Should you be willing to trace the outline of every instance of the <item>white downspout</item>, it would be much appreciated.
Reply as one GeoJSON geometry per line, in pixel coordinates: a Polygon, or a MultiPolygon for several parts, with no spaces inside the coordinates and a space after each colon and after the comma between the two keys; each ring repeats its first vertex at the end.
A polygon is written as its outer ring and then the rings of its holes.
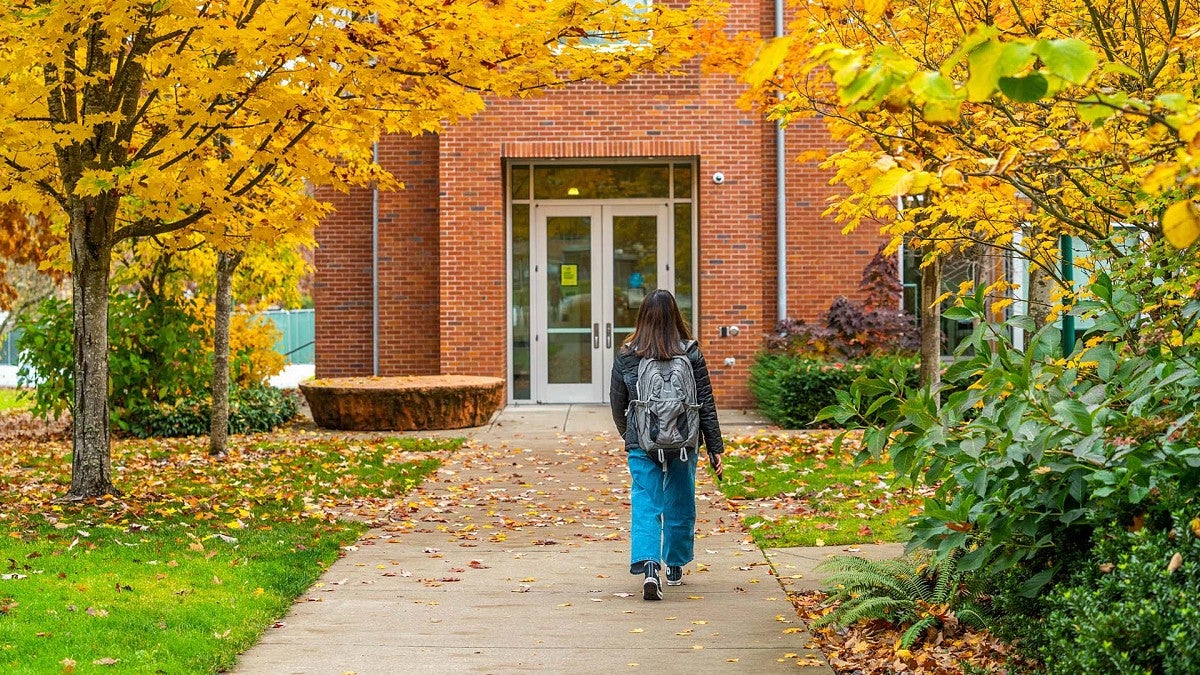
{"type": "MultiPolygon", "coordinates": [[[[782,321],[787,318],[787,201],[786,178],[786,140],[783,122],[781,119],[777,124],[776,135],[776,170],[777,192],[776,208],[777,224],[777,312],[778,320],[782,321]]],[[[775,37],[782,37],[784,33],[784,0],[775,0],[775,37]]]]}
{"type": "MultiPolygon", "coordinates": [[[[372,208],[371,212],[372,244],[372,374],[377,377],[380,373],[379,361],[380,357],[379,312],[379,192],[377,182],[372,188],[372,208]]],[[[379,144],[377,140],[373,145],[373,162],[377,167],[379,160],[379,144]]]]}

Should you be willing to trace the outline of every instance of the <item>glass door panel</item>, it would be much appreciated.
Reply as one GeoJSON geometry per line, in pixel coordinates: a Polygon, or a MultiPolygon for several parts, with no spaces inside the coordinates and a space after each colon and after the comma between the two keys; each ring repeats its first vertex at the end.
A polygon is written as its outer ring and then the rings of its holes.
{"type": "Polygon", "coordinates": [[[603,371],[610,372],[615,355],[627,337],[632,333],[643,302],[650,292],[659,288],[673,291],[671,232],[668,222],[668,208],[666,204],[643,204],[607,205],[603,206],[604,238],[604,334],[603,371]]]}
{"type": "Polygon", "coordinates": [[[602,307],[598,294],[602,278],[600,250],[602,221],[600,208],[587,206],[550,206],[537,208],[537,231],[535,274],[537,280],[536,303],[540,316],[536,318],[535,354],[536,366],[534,399],[544,402],[593,402],[603,400],[602,356],[600,352],[602,307]]]}
{"type": "Polygon", "coordinates": [[[617,349],[633,331],[643,298],[658,287],[659,250],[658,233],[658,218],[654,215],[613,215],[611,219],[612,227],[612,250],[611,263],[613,271],[612,298],[613,311],[612,322],[612,348],[617,349]]]}
{"type": "Polygon", "coordinates": [[[591,292],[592,288],[592,224],[590,217],[546,217],[547,324],[548,382],[552,384],[592,384],[592,328],[593,320],[591,292]]]}

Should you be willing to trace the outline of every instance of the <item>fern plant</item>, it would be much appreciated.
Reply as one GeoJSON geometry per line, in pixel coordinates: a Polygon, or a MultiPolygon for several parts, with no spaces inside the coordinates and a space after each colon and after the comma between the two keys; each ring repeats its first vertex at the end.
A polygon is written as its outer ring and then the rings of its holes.
{"type": "Polygon", "coordinates": [[[877,561],[851,556],[834,557],[820,566],[830,573],[827,579],[831,603],[837,603],[833,610],[813,623],[816,628],[831,624],[845,627],[861,621],[882,620],[897,626],[907,626],[901,637],[901,646],[907,649],[930,628],[955,626],[961,623],[983,628],[985,622],[983,613],[964,590],[964,573],[958,569],[959,554],[955,553],[935,562],[931,553],[920,552],[903,558],[877,561]]]}

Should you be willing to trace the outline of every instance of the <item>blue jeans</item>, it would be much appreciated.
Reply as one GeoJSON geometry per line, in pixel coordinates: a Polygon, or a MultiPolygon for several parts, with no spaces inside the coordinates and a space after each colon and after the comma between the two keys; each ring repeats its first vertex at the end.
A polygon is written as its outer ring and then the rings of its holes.
{"type": "Polygon", "coordinates": [[[695,495],[695,476],[697,468],[697,452],[691,451],[687,461],[681,461],[677,453],[668,453],[665,471],[640,448],[633,448],[628,451],[628,464],[632,480],[631,499],[631,574],[641,574],[646,561],[681,567],[693,560],[696,512],[695,495]]]}

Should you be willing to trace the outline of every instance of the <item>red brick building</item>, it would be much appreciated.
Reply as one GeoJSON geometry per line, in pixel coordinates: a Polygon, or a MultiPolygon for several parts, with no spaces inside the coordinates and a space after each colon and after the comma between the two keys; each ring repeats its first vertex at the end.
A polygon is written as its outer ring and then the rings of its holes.
{"type": "MultiPolygon", "coordinates": [[[[702,75],[695,65],[683,76],[643,76],[617,86],[576,85],[529,100],[496,101],[483,113],[436,136],[385,138],[379,145],[379,161],[407,184],[404,191],[377,193],[364,189],[333,198],[337,211],[316,230],[316,370],[318,377],[359,375],[472,374],[507,378],[510,402],[604,401],[613,351],[631,328],[642,297],[654,287],[673,290],[704,348],[719,406],[749,406],[748,365],[785,304],[789,316],[814,320],[837,295],[856,293],[862,269],[876,251],[879,239],[866,230],[847,238],[823,212],[829,192],[827,173],[794,160],[804,150],[830,142],[818,120],[791,125],[785,133],[786,294],[778,294],[777,137],[775,126],[735,106],[741,86],[728,76],[702,75]]],[[[732,3],[730,29],[774,32],[773,2],[746,0],[732,3]]]]}

